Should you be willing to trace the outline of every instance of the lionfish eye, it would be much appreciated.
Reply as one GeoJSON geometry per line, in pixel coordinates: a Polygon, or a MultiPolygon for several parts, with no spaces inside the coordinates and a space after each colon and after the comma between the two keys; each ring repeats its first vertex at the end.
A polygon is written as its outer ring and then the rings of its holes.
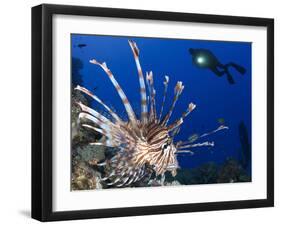
{"type": "Polygon", "coordinates": [[[168,148],[169,144],[168,143],[164,143],[166,144],[163,144],[162,149],[165,150],[168,148]]]}

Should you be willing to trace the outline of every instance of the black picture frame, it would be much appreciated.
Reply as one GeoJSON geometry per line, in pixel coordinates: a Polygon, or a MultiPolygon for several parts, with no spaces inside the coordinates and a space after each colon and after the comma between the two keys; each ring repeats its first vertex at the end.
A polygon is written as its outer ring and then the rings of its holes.
{"type": "Polygon", "coordinates": [[[202,211],[266,207],[274,206],[274,19],[230,16],[209,15],[184,13],[123,9],[57,5],[43,4],[32,8],[32,218],[42,221],[71,220],[75,219],[98,218],[142,215],[202,211]],[[52,191],[52,102],[53,95],[52,90],[52,19],[54,14],[75,15],[104,17],[121,18],[148,19],[154,20],[205,23],[235,25],[259,26],[267,28],[267,198],[254,200],[217,202],[153,206],[86,210],[79,210],[56,212],[52,211],[52,204],[53,200],[52,191]]]}

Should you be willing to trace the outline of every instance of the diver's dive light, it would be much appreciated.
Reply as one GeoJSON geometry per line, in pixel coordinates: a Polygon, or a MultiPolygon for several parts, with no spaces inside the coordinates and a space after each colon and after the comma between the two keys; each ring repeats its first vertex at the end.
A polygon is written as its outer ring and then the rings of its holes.
{"type": "Polygon", "coordinates": [[[205,62],[205,58],[201,56],[198,56],[196,60],[198,64],[203,65],[205,62]]]}

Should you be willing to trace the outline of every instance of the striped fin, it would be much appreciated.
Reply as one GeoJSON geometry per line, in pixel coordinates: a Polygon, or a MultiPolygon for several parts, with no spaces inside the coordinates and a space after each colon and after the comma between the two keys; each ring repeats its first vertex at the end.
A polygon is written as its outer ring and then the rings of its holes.
{"type": "Polygon", "coordinates": [[[195,104],[191,102],[188,107],[186,111],[182,114],[182,119],[183,119],[189,115],[196,107],[196,105],[195,104]]]}
{"type": "Polygon", "coordinates": [[[159,117],[159,120],[161,120],[162,115],[164,107],[164,106],[166,99],[168,85],[169,81],[169,77],[167,76],[165,76],[165,79],[163,83],[164,85],[164,90],[162,103],[159,117]]]}
{"type": "Polygon", "coordinates": [[[193,155],[195,153],[189,150],[181,150],[179,151],[178,151],[174,154],[178,154],[185,153],[193,155]]]}
{"type": "Polygon", "coordinates": [[[147,108],[146,91],[145,83],[143,74],[139,60],[139,50],[135,42],[130,40],[128,41],[133,53],[137,69],[139,78],[140,89],[141,101],[141,121],[146,124],[147,122],[147,116],[148,112],[147,108]]]}
{"type": "Polygon", "coordinates": [[[90,145],[99,146],[114,147],[118,147],[119,144],[113,144],[112,140],[108,139],[102,142],[93,142],[88,144],[90,145]]]}
{"type": "Polygon", "coordinates": [[[116,187],[120,187],[127,186],[138,181],[146,175],[144,168],[132,168],[134,169],[126,170],[126,171],[125,177],[122,178],[122,182],[116,185],[116,187]]]}
{"type": "Polygon", "coordinates": [[[134,141],[130,140],[132,139],[129,134],[124,134],[122,130],[119,129],[121,128],[115,128],[105,129],[104,127],[98,128],[94,126],[86,124],[82,124],[83,127],[86,127],[92,129],[101,134],[105,136],[106,140],[90,143],[90,145],[96,145],[112,147],[120,147],[121,145],[123,146],[123,150],[131,150],[132,148],[130,145],[134,146],[134,141]]]}
{"type": "MultiPolygon", "coordinates": [[[[183,113],[181,118],[180,118],[175,122],[168,127],[168,130],[171,131],[175,129],[180,126],[183,122],[185,117],[187,117],[196,107],[197,106],[193,103],[190,103],[186,111],[183,113]]],[[[173,134],[173,136],[177,135],[179,131],[179,130],[173,134]]]]}
{"type": "Polygon", "coordinates": [[[112,116],[116,121],[120,122],[122,121],[118,116],[118,115],[113,112],[108,106],[104,104],[104,102],[90,91],[85,88],[78,85],[75,89],[76,90],[78,90],[86,94],[102,105],[112,116]]]}
{"type": "Polygon", "coordinates": [[[151,93],[150,84],[147,78],[148,74],[148,72],[146,72],[146,84],[148,88],[149,94],[147,97],[147,104],[148,108],[150,103],[151,105],[150,95],[151,93]]]}
{"type": "Polygon", "coordinates": [[[120,184],[116,185],[116,187],[121,187],[126,183],[129,178],[130,177],[126,177],[124,181],[120,184]]]}
{"type": "Polygon", "coordinates": [[[78,117],[79,121],[82,118],[87,119],[93,122],[99,126],[101,128],[107,133],[110,133],[111,131],[110,126],[106,123],[95,117],[87,113],[81,112],[78,117]]]}
{"type": "Polygon", "coordinates": [[[155,96],[156,92],[154,88],[153,74],[151,70],[149,73],[146,73],[146,79],[149,86],[150,98],[150,103],[151,101],[150,107],[149,120],[151,121],[157,119],[156,110],[155,96]]]}
{"type": "Polygon", "coordinates": [[[175,130],[173,130],[171,137],[175,137],[180,131],[180,130],[181,129],[179,125],[175,130]]]}
{"type": "Polygon", "coordinates": [[[107,185],[116,185],[116,184],[121,182],[122,185],[123,183],[123,181],[120,181],[123,179],[124,181],[124,175],[125,177],[128,172],[129,170],[130,172],[130,167],[127,168],[127,169],[123,167],[124,168],[120,174],[120,175],[117,176],[114,181],[107,183],[107,185]]]}
{"type": "Polygon", "coordinates": [[[177,148],[179,150],[176,152],[180,152],[182,150],[180,149],[192,148],[197,147],[208,146],[212,146],[212,147],[214,146],[214,142],[210,142],[206,141],[207,142],[193,144],[189,144],[181,146],[177,148]]]}
{"type": "Polygon", "coordinates": [[[119,184],[115,187],[121,187],[125,185],[126,183],[130,178],[129,176],[125,178],[124,179],[121,184],[119,184]]]}
{"type": "Polygon", "coordinates": [[[90,114],[97,118],[101,121],[106,123],[112,126],[115,126],[111,121],[98,112],[93,109],[88,107],[88,106],[85,105],[80,102],[77,102],[77,103],[81,109],[81,110],[90,114]]]}
{"type": "Polygon", "coordinates": [[[138,169],[137,175],[136,175],[134,180],[133,183],[135,183],[135,182],[140,180],[144,175],[144,173],[145,173],[143,168],[139,168],[141,169],[138,169]]]}
{"type": "Polygon", "coordinates": [[[112,182],[106,184],[109,186],[113,185],[117,183],[121,180],[122,176],[122,175],[119,176],[112,182]]]}
{"type": "Polygon", "coordinates": [[[104,177],[101,178],[101,181],[105,181],[109,179],[110,178],[115,175],[115,170],[113,170],[108,176],[104,177]]]}
{"type": "Polygon", "coordinates": [[[86,124],[82,124],[83,127],[89,128],[96,131],[97,132],[103,135],[107,136],[107,132],[104,130],[90,125],[86,124]]]}
{"type": "Polygon", "coordinates": [[[209,135],[217,132],[221,130],[228,129],[229,129],[229,127],[222,125],[220,126],[216,129],[210,132],[202,134],[200,137],[201,138],[206,136],[210,136],[209,135]]]}
{"type": "MultiPolygon", "coordinates": [[[[216,129],[209,132],[203,134],[199,136],[198,137],[196,140],[200,139],[200,138],[208,136],[217,132],[221,130],[228,129],[229,129],[229,127],[222,125],[220,126],[216,129]]],[[[185,145],[193,143],[194,141],[193,142],[187,141],[179,141],[176,145],[177,147],[181,147],[185,145]]]]}
{"type": "Polygon", "coordinates": [[[178,99],[178,98],[182,92],[184,88],[184,85],[183,87],[182,82],[178,81],[175,87],[174,92],[175,92],[172,105],[171,106],[169,111],[161,123],[163,125],[167,125],[168,122],[174,109],[176,103],[178,99]]]}
{"type": "Polygon", "coordinates": [[[174,124],[169,125],[167,129],[168,129],[169,132],[172,131],[180,126],[183,122],[183,118],[180,118],[180,119],[173,123],[174,124]]]}
{"type": "Polygon", "coordinates": [[[95,123],[99,128],[96,127],[91,125],[86,124],[82,124],[83,127],[86,127],[92,129],[106,137],[106,140],[103,142],[98,142],[90,143],[90,145],[101,145],[111,147],[115,147],[119,146],[123,143],[125,142],[123,134],[118,130],[97,118],[87,113],[82,112],[82,113],[79,114],[78,119],[85,118],[95,123]]]}
{"type": "Polygon", "coordinates": [[[131,184],[132,183],[137,172],[135,171],[131,171],[129,174],[129,176],[130,180],[126,183],[125,182],[124,186],[127,186],[131,184]]]}
{"type": "Polygon", "coordinates": [[[88,144],[90,145],[103,146],[112,147],[116,147],[120,145],[120,138],[119,140],[116,136],[116,134],[112,134],[111,131],[107,131],[103,129],[98,128],[87,124],[82,124],[83,127],[89,128],[105,136],[107,138],[103,141],[99,142],[92,142],[88,144]],[[114,140],[113,138],[114,136],[114,140]]]}
{"type": "Polygon", "coordinates": [[[94,59],[90,60],[90,63],[98,65],[104,70],[109,77],[111,81],[118,93],[123,103],[129,118],[129,119],[133,125],[136,125],[137,123],[136,117],[134,112],[129,102],[129,101],[124,92],[114,77],[112,73],[108,68],[105,62],[104,63],[100,63],[94,59]]]}

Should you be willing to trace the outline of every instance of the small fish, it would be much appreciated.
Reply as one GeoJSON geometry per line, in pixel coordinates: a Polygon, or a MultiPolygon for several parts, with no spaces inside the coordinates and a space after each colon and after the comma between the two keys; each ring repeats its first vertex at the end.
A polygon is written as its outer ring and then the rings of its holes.
{"type": "Polygon", "coordinates": [[[225,119],[223,118],[219,118],[218,121],[218,123],[222,125],[225,124],[225,119]]]}
{"type": "Polygon", "coordinates": [[[191,143],[196,141],[199,137],[199,135],[197,134],[192,134],[188,139],[189,142],[191,143]]]}
{"type": "Polygon", "coordinates": [[[78,44],[74,47],[77,47],[81,49],[87,46],[86,44],[78,44]]]}
{"type": "Polygon", "coordinates": [[[217,58],[210,50],[204,49],[196,49],[190,48],[188,52],[192,55],[192,59],[195,65],[200,68],[206,68],[210,69],[213,73],[219,77],[224,76],[222,75],[226,74],[228,82],[233,85],[235,82],[232,76],[229,71],[229,67],[232,67],[237,70],[240,74],[245,74],[247,70],[243,67],[235,63],[231,62],[230,62],[226,64],[222,64],[217,58]]]}

